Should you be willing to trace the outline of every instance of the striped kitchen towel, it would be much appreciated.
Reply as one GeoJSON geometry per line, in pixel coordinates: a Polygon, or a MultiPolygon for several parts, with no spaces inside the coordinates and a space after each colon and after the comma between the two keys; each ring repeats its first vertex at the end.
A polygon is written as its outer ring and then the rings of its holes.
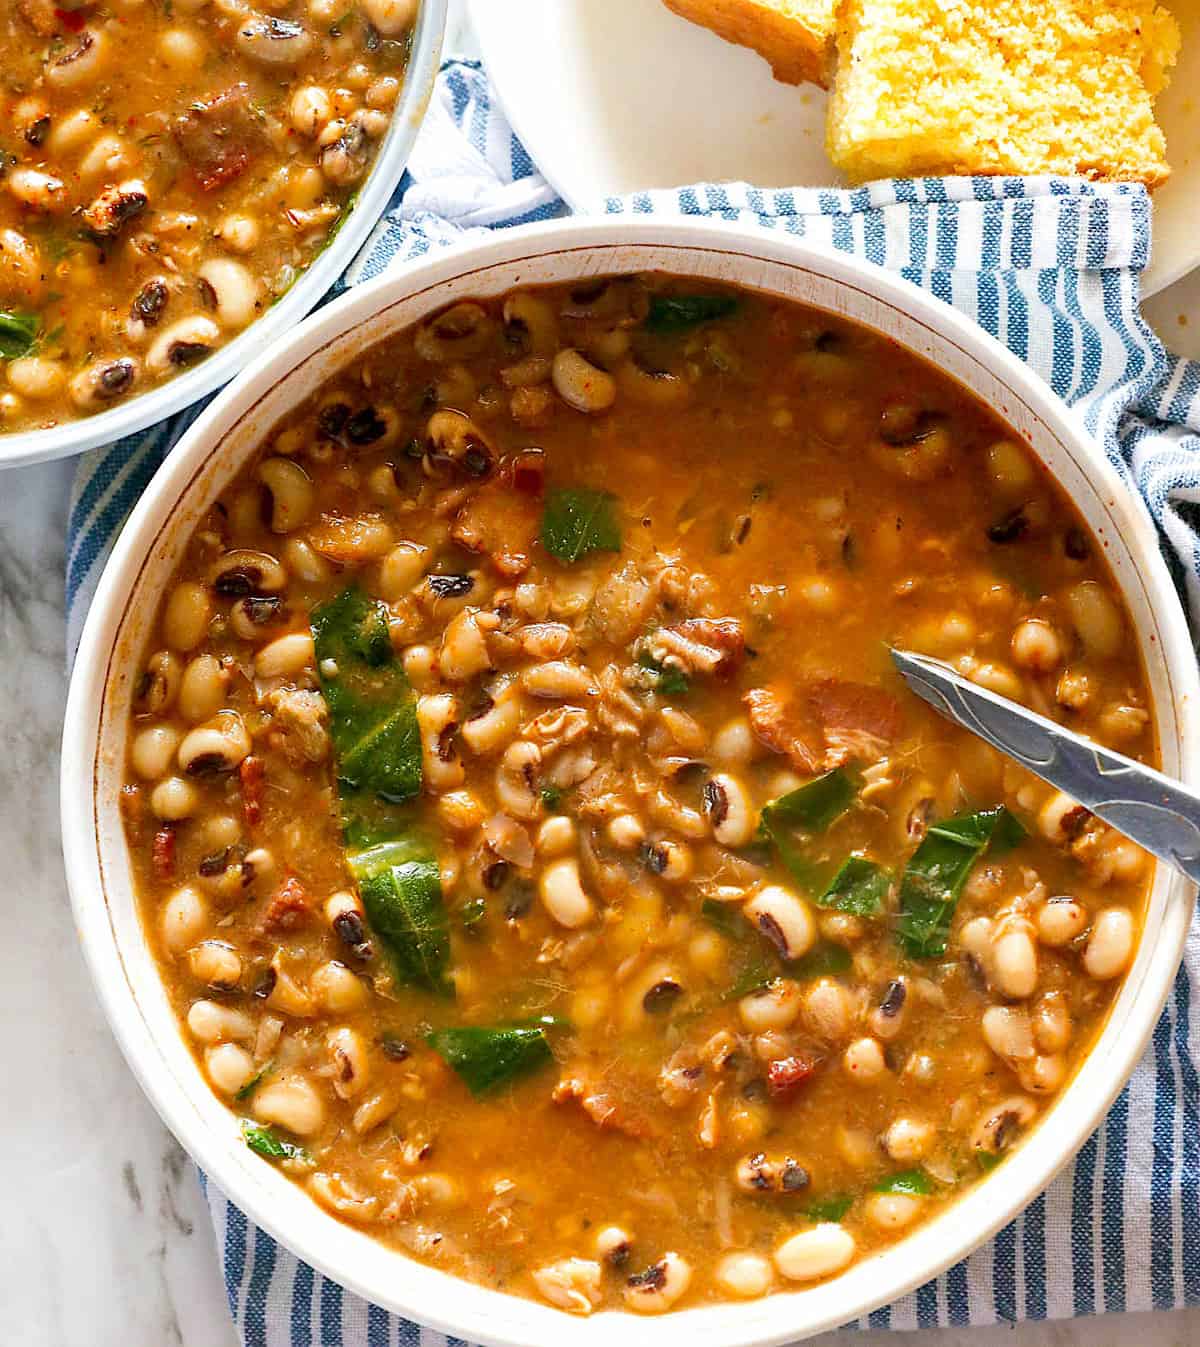
{"type": "MultiPolygon", "coordinates": [[[[1200,365],[1171,358],[1139,316],[1139,278],[1150,249],[1150,203],[1141,187],[1055,179],[994,178],[882,182],[853,191],[756,189],[743,184],[705,185],[595,202],[597,213],[710,214],[793,234],[891,267],[967,313],[1035,368],[1079,413],[1159,524],[1167,557],[1196,617],[1200,612],[1200,365]]],[[[1032,1319],[1200,1303],[1200,989],[1200,933],[1195,933],[1151,1046],[1105,1123],[1052,1188],[991,1243],[912,1295],[871,1315],[868,1326],[900,1328],[1032,1319]]],[[[478,64],[452,60],[441,71],[432,109],[397,200],[345,278],[348,285],[489,229],[565,212],[493,104],[478,64]]],[[[378,1344],[443,1344],[442,1336],[400,1321],[327,1281],[275,1243],[208,1185],[231,1310],[246,1343],[268,1347],[374,1347],[378,1344]]],[[[108,544],[152,472],[194,412],[149,433],[87,456],[77,474],[70,520],[67,584],[72,644],[108,544]]]]}

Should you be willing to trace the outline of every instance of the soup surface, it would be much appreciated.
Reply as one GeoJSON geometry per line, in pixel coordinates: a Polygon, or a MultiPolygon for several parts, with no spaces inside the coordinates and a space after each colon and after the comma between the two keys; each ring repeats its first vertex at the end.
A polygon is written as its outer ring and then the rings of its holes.
{"type": "Polygon", "coordinates": [[[199,526],[165,595],[130,721],[126,818],[150,936],[186,1036],[212,1086],[241,1117],[246,1143],[340,1217],[454,1273],[578,1313],[622,1305],[643,1312],[807,1284],[891,1243],[981,1178],[1036,1124],[1094,1039],[1133,951],[1151,869],[1142,851],[908,694],[890,666],[888,642],[944,657],[976,681],[1147,761],[1155,757],[1144,675],[1109,573],[1076,514],[1006,427],[960,388],[885,340],[817,312],[768,298],[653,274],[520,293],[455,307],[371,350],[271,432],[259,455],[199,526]]]}
{"type": "Polygon", "coordinates": [[[0,431],[37,429],[96,412],[169,378],[209,354],[281,296],[332,237],[370,166],[401,87],[417,0],[271,0],[259,11],[243,0],[9,0],[0,18],[5,63],[0,82],[0,366],[0,431]]]}

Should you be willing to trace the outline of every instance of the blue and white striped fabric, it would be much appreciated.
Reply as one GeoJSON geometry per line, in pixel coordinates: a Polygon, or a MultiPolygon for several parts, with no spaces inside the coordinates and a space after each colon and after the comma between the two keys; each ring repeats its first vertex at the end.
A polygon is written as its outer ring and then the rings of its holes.
{"type": "MultiPolygon", "coordinates": [[[[1139,317],[1138,285],[1150,248],[1150,204],[1141,188],[1057,179],[937,179],[880,183],[853,191],[761,190],[743,185],[707,185],[596,202],[595,210],[613,214],[708,213],[798,235],[894,269],[970,315],[1033,366],[1079,413],[1160,525],[1169,559],[1195,617],[1200,609],[1200,365],[1171,358],[1139,317]]],[[[1102,1127],[1053,1186],[991,1244],[907,1298],[870,1316],[869,1326],[899,1328],[1030,1319],[1200,1304],[1200,929],[1189,938],[1186,958],[1148,1053],[1102,1127]]],[[[345,278],[351,284],[487,229],[562,214],[564,210],[490,100],[478,65],[452,61],[442,71],[430,116],[398,200],[345,278]]],[[[443,1346],[443,1336],[397,1320],[330,1283],[275,1244],[210,1186],[208,1192],[232,1312],[247,1344],[263,1347],[443,1346]]],[[[193,412],[141,437],[92,454],[79,466],[70,521],[67,586],[72,635],[77,630],[103,556],[123,517],[193,412]]]]}

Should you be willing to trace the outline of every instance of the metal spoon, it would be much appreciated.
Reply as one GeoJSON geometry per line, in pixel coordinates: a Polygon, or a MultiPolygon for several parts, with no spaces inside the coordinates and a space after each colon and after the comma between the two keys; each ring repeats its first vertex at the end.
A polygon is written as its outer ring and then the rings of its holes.
{"type": "Polygon", "coordinates": [[[1200,794],[1153,769],[1110,750],[960,676],[945,663],[910,651],[891,649],[892,659],[912,691],[949,719],[976,734],[1084,806],[1096,816],[1195,882],[1200,884],[1200,794]]]}

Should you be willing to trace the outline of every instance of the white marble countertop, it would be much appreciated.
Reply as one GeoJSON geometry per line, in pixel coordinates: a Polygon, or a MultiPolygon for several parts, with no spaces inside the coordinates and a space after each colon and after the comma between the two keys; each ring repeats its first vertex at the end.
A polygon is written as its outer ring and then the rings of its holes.
{"type": "MultiPolygon", "coordinates": [[[[0,1072],[5,1098],[0,1108],[0,1344],[17,1347],[235,1347],[207,1213],[191,1164],[143,1099],[101,1016],[75,940],[62,867],[58,825],[57,764],[65,692],[62,576],[67,498],[73,465],[65,463],[0,474],[0,745],[0,855],[5,863],[7,925],[0,952],[0,1072]]],[[[1185,1347],[1200,1342],[1200,1310],[923,1334],[835,1334],[821,1341],[828,1347],[907,1347],[917,1336],[938,1347],[1130,1347],[1146,1341],[1158,1347],[1185,1347]]],[[[1200,357],[1200,273],[1155,301],[1147,311],[1172,347],[1200,357]]]]}

